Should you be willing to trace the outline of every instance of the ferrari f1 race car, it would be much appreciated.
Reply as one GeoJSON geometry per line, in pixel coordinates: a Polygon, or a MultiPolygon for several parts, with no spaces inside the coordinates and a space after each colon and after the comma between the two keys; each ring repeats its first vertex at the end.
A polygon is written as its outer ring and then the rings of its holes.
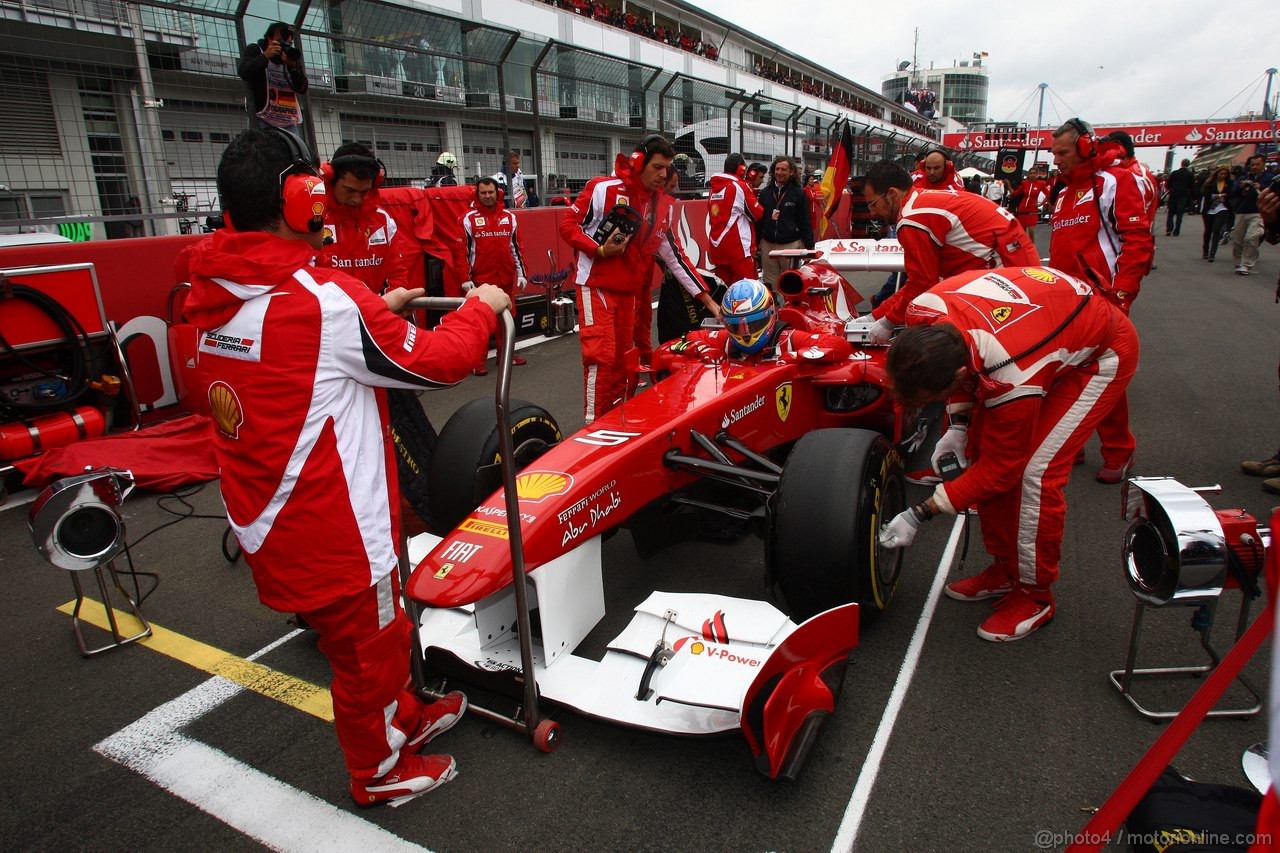
{"type": "MultiPolygon", "coordinates": [[[[885,387],[885,349],[865,345],[866,329],[852,308],[862,300],[849,279],[854,272],[903,268],[897,241],[846,240],[821,242],[816,251],[793,253],[807,264],[781,274],[779,321],[791,330],[840,340],[838,361],[798,346],[747,359],[682,352],[683,340],[663,345],[653,357],[669,374],[573,435],[563,436],[551,414],[533,404],[510,402],[505,435],[491,400],[475,400],[459,409],[442,430],[430,464],[430,503],[444,537],[424,533],[409,541],[407,595],[419,629],[425,679],[459,681],[523,703],[511,719],[548,752],[555,746],[556,724],[536,722],[539,699],[627,726],[691,736],[742,729],[759,770],[772,778],[796,778],[824,719],[833,711],[860,622],[888,607],[899,580],[902,552],[878,547],[877,529],[905,507],[902,449],[919,442],[920,418],[894,404],[885,387]],[[644,557],[658,550],[692,513],[702,530],[749,529],[763,537],[767,575],[779,604],[720,595],[652,591],[598,661],[574,652],[605,614],[601,542],[625,526],[644,557]]],[[[501,416],[506,376],[498,377],[501,416]]]]}

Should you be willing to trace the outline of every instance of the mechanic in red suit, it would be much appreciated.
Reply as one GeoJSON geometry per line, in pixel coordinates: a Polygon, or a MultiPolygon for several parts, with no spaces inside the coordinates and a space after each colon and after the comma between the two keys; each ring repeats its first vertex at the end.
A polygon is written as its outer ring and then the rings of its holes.
{"type": "Polygon", "coordinates": [[[1003,266],[1039,265],[1039,258],[1033,244],[1009,211],[974,193],[915,189],[905,168],[888,160],[872,165],[864,181],[863,192],[871,214],[897,227],[897,239],[903,247],[906,283],[860,320],[873,321],[868,333],[873,343],[886,343],[895,327],[902,324],[910,301],[943,279],[965,271],[1003,266]]]}
{"type": "Polygon", "coordinates": [[[261,602],[275,610],[302,615],[318,635],[318,646],[331,663],[335,729],[350,777],[350,794],[359,806],[416,796],[453,779],[457,766],[449,755],[417,755],[419,749],[462,717],[467,699],[457,691],[425,706],[409,688],[410,624],[400,607],[397,572],[398,505],[389,500],[397,485],[384,388],[422,388],[458,382],[482,355],[508,298],[498,287],[481,286],[433,332],[417,328],[396,313],[424,290],[391,289],[379,298],[364,282],[342,272],[311,266],[321,246],[326,191],[300,144],[274,131],[246,130],[223,152],[216,183],[231,225],[203,240],[190,258],[192,289],[184,311],[200,331],[200,361],[215,422],[214,441],[227,515],[251,569],[261,602]]]}
{"type": "Polygon", "coordinates": [[[953,599],[968,601],[999,597],[994,612],[977,628],[980,638],[997,642],[1018,640],[1047,623],[1055,613],[1051,586],[1058,578],[1066,507],[1063,494],[1076,454],[1128,384],[1136,368],[1139,351],[1137,334],[1127,317],[1087,283],[1048,268],[1030,267],[971,271],[949,278],[914,299],[906,313],[907,329],[896,337],[887,354],[887,367],[896,395],[911,407],[948,400],[950,426],[934,452],[934,465],[948,451],[955,452],[965,470],[956,479],[938,484],[930,499],[904,511],[882,528],[879,542],[886,547],[909,546],[922,522],[940,513],[952,515],[976,506],[986,549],[995,562],[981,573],[949,584],[944,591],[953,599]]]}
{"type": "MultiPolygon", "coordinates": [[[[465,255],[459,262],[459,267],[467,270],[467,280],[462,283],[463,293],[468,292],[478,283],[492,284],[501,288],[512,299],[516,291],[522,292],[528,284],[515,215],[502,206],[496,179],[486,177],[478,180],[475,188],[476,200],[472,208],[461,219],[465,242],[465,255]]],[[[511,362],[515,365],[525,365],[527,360],[514,354],[511,362]]],[[[488,370],[482,365],[472,370],[475,375],[485,375],[488,370]]]]}
{"type": "Polygon", "coordinates": [[[1034,240],[1034,231],[1037,224],[1049,190],[1048,184],[1042,177],[1037,164],[1011,194],[1017,220],[1032,240],[1034,240]]]}
{"type": "Polygon", "coordinates": [[[763,215],[763,210],[752,187],[745,181],[748,170],[747,162],[740,153],[732,153],[724,160],[724,171],[710,177],[708,255],[720,279],[727,283],[749,278],[757,278],[759,273],[754,260],[756,252],[755,224],[763,215]]]}
{"type": "Polygon", "coordinates": [[[727,357],[742,360],[776,359],[780,363],[798,361],[837,363],[847,360],[852,354],[852,347],[844,336],[786,328],[778,322],[776,306],[769,289],[757,279],[743,279],[728,286],[720,306],[720,316],[726,328],[713,330],[699,329],[688,333],[678,340],[665,343],[654,354],[654,369],[668,372],[693,361],[718,361],[727,357]]]}
{"type": "Polygon", "coordinates": [[[406,244],[393,217],[379,205],[378,190],[385,178],[385,171],[370,149],[360,143],[348,143],[339,147],[330,161],[321,166],[328,193],[322,249],[316,259],[317,266],[339,269],[360,280],[374,293],[406,285],[409,262],[405,256],[406,244]]]}
{"type": "Polygon", "coordinates": [[[912,186],[917,189],[964,192],[963,180],[957,175],[954,164],[948,154],[944,150],[936,149],[928,152],[918,163],[916,171],[911,174],[912,186]]]}
{"type": "Polygon", "coordinates": [[[630,155],[618,154],[613,175],[591,179],[560,222],[561,237],[576,250],[575,283],[583,362],[585,423],[589,424],[621,401],[627,385],[626,353],[634,347],[636,301],[651,283],[653,255],[688,289],[706,291],[706,286],[686,259],[672,230],[671,198],[662,192],[675,150],[665,138],[655,134],[644,138],[630,155]]]}
{"type": "MultiPolygon", "coordinates": [[[[1051,150],[1065,188],[1057,195],[1051,221],[1050,266],[1089,282],[1108,300],[1128,314],[1143,279],[1151,269],[1155,241],[1151,229],[1155,208],[1155,189],[1150,180],[1126,164],[1127,154],[1118,140],[1095,140],[1090,127],[1075,117],[1053,132],[1051,150]]],[[[1112,484],[1123,482],[1133,465],[1136,442],[1129,428],[1127,396],[1121,395],[1115,407],[1098,425],[1103,464],[1096,474],[1097,481],[1112,484]]]]}

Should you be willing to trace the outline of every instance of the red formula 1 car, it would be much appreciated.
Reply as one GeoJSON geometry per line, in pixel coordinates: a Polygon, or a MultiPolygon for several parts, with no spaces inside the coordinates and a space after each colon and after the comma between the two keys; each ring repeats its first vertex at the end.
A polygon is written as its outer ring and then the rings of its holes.
{"type": "Polygon", "coordinates": [[[878,547],[876,529],[905,506],[901,446],[918,419],[896,407],[885,389],[884,349],[864,346],[866,330],[850,308],[862,300],[842,272],[902,268],[894,241],[829,241],[819,245],[818,260],[783,274],[777,285],[786,300],[778,319],[792,330],[838,336],[844,349],[839,361],[821,360],[801,348],[747,360],[682,355],[679,342],[660,347],[653,360],[670,374],[574,435],[564,437],[547,411],[519,402],[509,408],[517,501],[509,500],[498,471],[500,433],[492,402],[478,399],[460,409],[443,429],[431,463],[431,504],[436,520],[452,530],[442,538],[425,533],[409,542],[409,561],[416,566],[405,589],[419,618],[426,673],[520,698],[524,689],[519,610],[526,608],[534,680],[540,698],[619,724],[678,734],[710,734],[741,728],[761,771],[773,778],[795,778],[823,720],[833,711],[850,650],[857,644],[859,617],[885,610],[898,583],[902,552],[878,547]],[[764,537],[767,570],[785,612],[768,602],[708,594],[652,592],[599,661],[574,652],[604,615],[601,539],[625,526],[644,556],[656,550],[692,516],[703,531],[750,528],[764,537]],[[513,559],[519,554],[529,589],[513,589],[513,559]],[[511,549],[513,506],[519,506],[519,549],[511,549]]]}

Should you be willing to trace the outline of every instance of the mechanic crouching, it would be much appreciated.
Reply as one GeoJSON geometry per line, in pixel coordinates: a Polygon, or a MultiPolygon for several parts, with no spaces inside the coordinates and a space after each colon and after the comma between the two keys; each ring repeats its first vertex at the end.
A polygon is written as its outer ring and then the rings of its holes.
{"type": "Polygon", "coordinates": [[[939,484],[929,499],[901,513],[880,529],[880,544],[890,548],[910,545],[921,523],[976,507],[992,565],[979,574],[950,583],[944,592],[960,602],[996,598],[995,611],[980,624],[977,636],[996,643],[1021,639],[1050,621],[1055,611],[1051,587],[1058,577],[1066,507],[1063,492],[1075,458],[1100,421],[1124,393],[1139,360],[1138,335],[1126,315],[1083,281],[1043,267],[974,270],[946,279],[911,301],[905,314],[908,328],[897,336],[887,354],[887,367],[896,395],[909,407],[947,401],[950,425],[933,454],[935,471],[946,453],[955,453],[963,470],[958,478],[939,484]]]}

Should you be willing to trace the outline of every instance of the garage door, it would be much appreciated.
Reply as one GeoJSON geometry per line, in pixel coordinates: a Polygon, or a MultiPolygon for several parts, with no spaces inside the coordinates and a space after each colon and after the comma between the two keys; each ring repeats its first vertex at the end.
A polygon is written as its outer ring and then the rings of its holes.
{"type": "Polygon", "coordinates": [[[546,166],[545,171],[568,179],[571,189],[578,190],[585,181],[598,176],[608,174],[612,171],[612,156],[608,151],[608,139],[601,137],[594,137],[560,133],[556,133],[554,146],[555,156],[552,163],[546,166]]]}
{"type": "Polygon", "coordinates": [[[343,143],[354,141],[362,143],[373,149],[386,168],[389,184],[393,186],[406,184],[411,181],[421,181],[428,176],[442,150],[443,124],[435,122],[400,122],[394,123],[344,115],[340,118],[343,143]]]}

